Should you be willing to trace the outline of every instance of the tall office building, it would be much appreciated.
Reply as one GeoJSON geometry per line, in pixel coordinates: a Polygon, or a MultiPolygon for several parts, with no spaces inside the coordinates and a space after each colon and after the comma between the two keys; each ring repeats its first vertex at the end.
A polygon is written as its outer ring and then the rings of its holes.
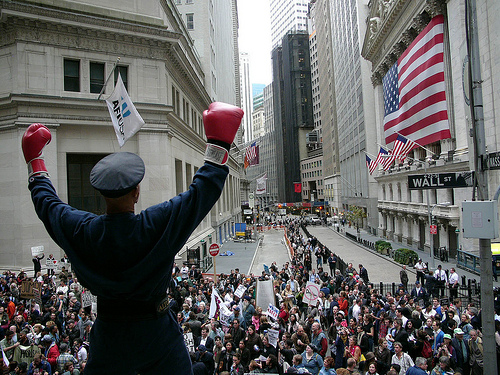
{"type": "Polygon", "coordinates": [[[240,66],[240,89],[242,101],[241,106],[244,112],[244,114],[241,127],[245,130],[243,136],[245,142],[250,142],[254,138],[252,124],[252,111],[253,107],[252,96],[252,86],[250,80],[250,66],[249,57],[248,53],[244,52],[240,52],[240,58],[239,62],[240,66]]]}
{"type": "Polygon", "coordinates": [[[324,199],[329,203],[328,208],[331,214],[337,214],[341,208],[340,189],[340,167],[338,149],[337,115],[335,101],[335,81],[333,61],[333,54],[331,12],[331,0],[312,0],[310,8],[310,15],[315,27],[315,38],[314,49],[316,64],[317,76],[315,75],[313,81],[313,97],[315,128],[321,125],[321,132],[323,156],[323,167],[324,199]]]}
{"type": "Polygon", "coordinates": [[[276,144],[277,162],[280,167],[277,172],[278,182],[278,199],[284,202],[302,202],[301,194],[294,189],[294,183],[301,182],[300,161],[307,157],[306,136],[314,128],[312,108],[311,76],[308,33],[304,32],[290,32],[284,36],[280,47],[274,48],[272,53],[273,71],[274,113],[276,144]]]}
{"type": "Polygon", "coordinates": [[[236,0],[182,1],[174,1],[184,21],[186,28],[194,42],[195,47],[200,57],[205,77],[205,85],[213,101],[221,101],[237,105],[240,105],[235,88],[239,82],[239,61],[237,39],[237,21],[236,0]]]}
{"type": "Polygon", "coordinates": [[[350,206],[354,205],[362,207],[367,215],[367,227],[371,230],[375,230],[378,226],[377,195],[377,183],[368,173],[366,166],[366,157],[365,152],[376,155],[376,129],[373,116],[374,110],[374,94],[371,84],[371,73],[369,63],[361,57],[361,42],[360,33],[365,34],[367,10],[365,6],[358,7],[357,0],[340,0],[330,3],[330,14],[332,29],[332,40],[333,72],[334,78],[336,123],[338,134],[338,147],[340,170],[341,204],[343,210],[349,210],[350,206]]]}
{"type": "Polygon", "coordinates": [[[307,30],[307,17],[309,0],[270,0],[270,10],[272,45],[273,49],[280,45],[285,34],[286,34],[290,31],[294,32],[307,30]]]}

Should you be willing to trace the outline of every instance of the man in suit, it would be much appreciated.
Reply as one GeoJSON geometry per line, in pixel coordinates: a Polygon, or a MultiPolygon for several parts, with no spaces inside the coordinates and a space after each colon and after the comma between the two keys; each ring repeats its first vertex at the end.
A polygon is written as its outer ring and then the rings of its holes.
{"type": "Polygon", "coordinates": [[[455,336],[452,340],[452,346],[457,356],[456,366],[456,370],[461,372],[463,374],[468,374],[470,371],[469,358],[470,360],[470,349],[468,344],[466,340],[464,340],[464,332],[459,328],[454,329],[454,336],[455,336]]]}
{"type": "Polygon", "coordinates": [[[418,279],[415,283],[415,287],[412,289],[411,293],[411,297],[417,302],[421,300],[425,302],[426,301],[427,301],[428,296],[426,291],[422,286],[419,280],[418,279]]]}
{"type": "Polygon", "coordinates": [[[199,347],[199,346],[203,345],[208,351],[213,353],[214,341],[208,334],[209,334],[209,329],[207,326],[203,326],[201,330],[201,336],[197,337],[195,340],[195,347],[199,347]]]}

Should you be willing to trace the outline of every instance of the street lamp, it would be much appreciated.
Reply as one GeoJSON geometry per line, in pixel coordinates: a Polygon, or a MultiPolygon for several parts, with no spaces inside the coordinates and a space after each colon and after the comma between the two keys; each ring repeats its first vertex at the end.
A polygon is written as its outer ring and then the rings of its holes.
{"type": "MultiPolygon", "coordinates": [[[[429,229],[429,233],[430,231],[430,227],[432,224],[432,213],[435,207],[438,206],[450,206],[452,202],[435,203],[437,204],[432,205],[432,207],[429,206],[429,200],[427,201],[428,211],[429,229]]],[[[430,248],[431,264],[431,270],[435,270],[434,251],[434,237],[433,239],[434,234],[430,233],[430,248]]]]}

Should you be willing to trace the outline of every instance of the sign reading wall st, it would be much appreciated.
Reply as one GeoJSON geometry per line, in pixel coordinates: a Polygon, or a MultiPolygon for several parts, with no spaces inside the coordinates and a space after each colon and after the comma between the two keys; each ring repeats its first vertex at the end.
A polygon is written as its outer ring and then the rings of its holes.
{"type": "Polygon", "coordinates": [[[432,173],[417,175],[408,175],[408,185],[410,190],[438,189],[461,188],[469,187],[473,186],[474,174],[473,170],[466,172],[437,173],[432,173]]]}

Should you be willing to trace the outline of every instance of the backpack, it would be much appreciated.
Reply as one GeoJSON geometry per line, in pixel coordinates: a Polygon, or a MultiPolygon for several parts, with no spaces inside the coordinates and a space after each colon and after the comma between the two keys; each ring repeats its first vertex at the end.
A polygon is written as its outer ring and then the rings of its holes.
{"type": "Polygon", "coordinates": [[[433,353],[431,344],[427,341],[424,341],[424,343],[421,354],[423,358],[425,358],[427,359],[432,357],[432,353],[433,353]]]}

